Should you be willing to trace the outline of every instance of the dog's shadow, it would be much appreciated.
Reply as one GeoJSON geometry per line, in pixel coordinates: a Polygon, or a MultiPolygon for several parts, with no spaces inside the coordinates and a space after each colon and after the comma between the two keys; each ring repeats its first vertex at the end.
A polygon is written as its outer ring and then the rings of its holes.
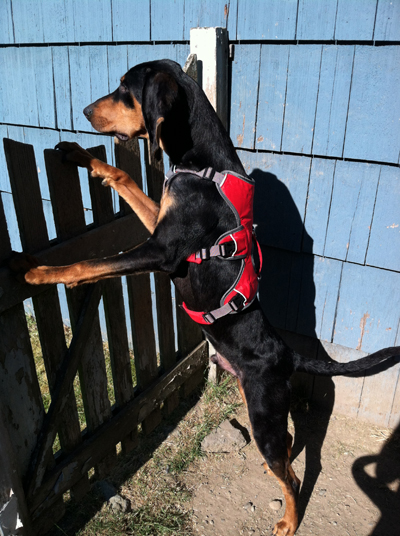
{"type": "MultiPolygon", "coordinates": [[[[257,225],[257,237],[263,246],[263,276],[260,282],[259,296],[261,305],[269,320],[278,330],[284,339],[293,349],[305,355],[327,361],[329,357],[317,339],[315,309],[314,303],[315,299],[313,244],[312,237],[307,233],[298,209],[287,187],[274,174],[255,169],[249,174],[256,182],[254,208],[254,220],[257,225]],[[301,331],[305,332],[312,344],[307,347],[301,337],[295,335],[297,330],[300,296],[301,300],[301,331]]],[[[291,414],[295,429],[295,439],[292,451],[292,461],[305,449],[305,472],[298,501],[299,523],[301,521],[321,470],[321,449],[325,438],[335,399],[335,387],[331,378],[318,378],[319,390],[323,389],[323,411],[319,411],[318,404],[310,404],[313,396],[314,378],[304,374],[297,374],[292,379],[294,395],[291,408],[291,414]],[[318,419],[310,419],[310,412],[318,411],[318,419]],[[315,420],[318,424],[313,426],[315,420]]]]}

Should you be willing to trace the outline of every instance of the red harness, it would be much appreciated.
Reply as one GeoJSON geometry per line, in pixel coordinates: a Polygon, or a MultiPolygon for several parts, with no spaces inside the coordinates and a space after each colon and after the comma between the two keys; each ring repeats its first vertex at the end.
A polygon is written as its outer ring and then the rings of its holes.
{"type": "Polygon", "coordinates": [[[216,172],[211,168],[207,168],[199,172],[172,167],[167,173],[164,185],[175,175],[179,173],[188,173],[196,175],[200,178],[213,181],[216,185],[218,191],[234,213],[238,226],[220,236],[212,248],[204,248],[188,257],[186,261],[200,264],[214,256],[226,260],[241,259],[241,267],[238,277],[229,289],[224,294],[221,299],[219,308],[208,312],[191,311],[183,302],[182,307],[195,322],[202,324],[211,324],[220,317],[240,311],[249,306],[256,297],[262,264],[262,256],[260,247],[256,239],[253,224],[253,211],[254,181],[250,178],[239,175],[226,171],[222,173],[216,172]],[[257,273],[254,266],[252,256],[252,249],[253,243],[257,245],[260,265],[257,273]]]}

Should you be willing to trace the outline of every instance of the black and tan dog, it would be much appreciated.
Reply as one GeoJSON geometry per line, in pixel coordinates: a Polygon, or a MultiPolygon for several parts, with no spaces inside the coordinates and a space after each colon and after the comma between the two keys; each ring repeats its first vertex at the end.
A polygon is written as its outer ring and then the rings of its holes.
{"type": "MultiPolygon", "coordinates": [[[[211,247],[220,236],[235,227],[234,213],[218,192],[214,182],[201,180],[192,173],[179,173],[169,182],[159,205],[146,196],[127,174],[94,158],[77,144],[62,142],[56,147],[65,152],[66,158],[89,170],[93,176],[100,178],[126,200],[150,232],[152,236],[141,245],[125,253],[100,260],[90,260],[63,267],[25,266],[22,271],[26,281],[31,284],[63,283],[71,287],[112,277],[151,271],[162,271],[169,274],[189,308],[198,311],[208,311],[219,307],[221,296],[237,278],[241,261],[232,259],[228,262],[216,256],[199,265],[185,262],[189,255],[203,248],[211,247]]],[[[364,370],[400,352],[400,348],[389,348],[362,359],[346,364],[308,360],[286,346],[267,321],[256,299],[246,310],[227,315],[204,327],[205,333],[218,352],[214,360],[237,377],[239,388],[247,406],[254,439],[265,461],[264,467],[279,480],[286,500],[286,512],[274,529],[274,535],[291,536],[296,530],[298,522],[296,502],[300,483],[289,462],[292,439],[287,429],[290,395],[289,378],[295,370],[314,374],[337,375],[364,370]]],[[[230,139],[202,90],[175,62],[164,60],[140,64],[126,72],[117,90],[85,108],[84,114],[97,131],[114,135],[123,140],[137,136],[148,137],[153,156],[165,150],[172,164],[187,170],[198,171],[210,167],[219,172],[227,170],[243,176],[245,172],[230,139]]]]}

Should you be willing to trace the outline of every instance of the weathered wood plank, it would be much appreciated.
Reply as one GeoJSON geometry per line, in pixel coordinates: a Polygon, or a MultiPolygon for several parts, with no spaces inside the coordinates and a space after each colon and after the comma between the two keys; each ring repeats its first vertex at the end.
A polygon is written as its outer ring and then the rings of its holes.
{"type": "Polygon", "coordinates": [[[254,220],[257,225],[257,235],[260,243],[293,251],[300,251],[303,232],[303,223],[304,219],[311,159],[306,157],[265,153],[250,153],[239,150],[239,155],[247,171],[256,181],[256,192],[254,202],[254,220]]]}
{"type": "MultiPolygon", "coordinates": [[[[176,360],[172,306],[171,287],[170,277],[166,274],[160,273],[154,273],[156,295],[157,321],[160,357],[162,367],[167,370],[173,366],[176,360]]],[[[159,204],[162,194],[164,179],[164,165],[162,160],[150,163],[148,150],[145,155],[147,183],[149,196],[159,204]]]]}
{"type": "Polygon", "coordinates": [[[302,245],[302,251],[322,256],[324,252],[325,243],[331,203],[334,173],[336,162],[331,160],[313,158],[311,168],[307,201],[305,221],[305,227],[302,245]]]}
{"type": "Polygon", "coordinates": [[[108,61],[108,69],[109,87],[110,91],[114,91],[118,87],[120,83],[120,79],[127,71],[129,67],[128,64],[128,50],[127,45],[115,45],[107,47],[108,61]]]}
{"type": "MultiPolygon", "coordinates": [[[[32,252],[38,249],[44,249],[49,243],[44,217],[33,150],[32,146],[4,140],[14,197],[22,243],[26,252],[32,252]],[[25,196],[28,189],[30,196],[25,196]]],[[[67,349],[65,339],[59,301],[56,287],[51,287],[49,290],[33,298],[33,303],[50,392],[53,396],[56,376],[61,360],[67,349]],[[49,311],[53,312],[49,316],[49,311]]],[[[60,418],[59,436],[62,448],[69,451],[81,441],[79,421],[74,394],[72,393],[60,418]]],[[[75,493],[79,495],[84,488],[88,491],[88,483],[83,479],[75,493]]]]}
{"type": "MultiPolygon", "coordinates": [[[[20,476],[23,477],[29,464],[29,458],[36,442],[36,437],[42,422],[44,414],[28,332],[23,305],[18,304],[0,316],[0,398],[3,408],[7,408],[7,419],[6,423],[20,472],[20,476]]],[[[0,197],[0,263],[8,257],[11,250],[2,203],[0,197]]]]}
{"type": "Polygon", "coordinates": [[[368,242],[380,169],[380,166],[373,165],[364,163],[337,161],[335,169],[334,182],[324,251],[324,255],[332,258],[351,261],[351,262],[364,263],[368,242]]]}
{"type": "MultiPolygon", "coordinates": [[[[98,312],[94,316],[93,326],[88,336],[88,344],[82,355],[79,370],[79,374],[86,419],[88,429],[92,430],[111,417],[111,410],[107,390],[107,380],[98,312]]],[[[60,155],[53,151],[47,151],[46,156],[46,161],[50,191],[52,192],[52,201],[54,209],[56,226],[60,237],[69,238],[86,230],[78,174],[76,166],[61,164],[60,155]],[[63,175],[64,169],[68,172],[67,178],[63,175]],[[64,208],[64,204],[68,206],[68,211],[64,208]],[[48,158],[51,164],[47,165],[48,158]]],[[[85,287],[67,290],[67,298],[70,312],[71,324],[73,332],[87,291],[85,287]]],[[[115,455],[115,449],[113,454],[96,469],[99,475],[107,474],[109,467],[114,463],[115,455]]]]}
{"type": "Polygon", "coordinates": [[[236,36],[237,12],[237,8],[238,0],[203,0],[200,5],[196,2],[185,2],[184,7],[184,39],[190,40],[190,28],[200,28],[219,27],[228,29],[232,41],[236,36]]]}
{"type": "Polygon", "coordinates": [[[318,45],[297,46],[291,45],[289,53],[289,64],[286,99],[281,151],[311,154],[320,74],[322,47],[318,45]]]}
{"type": "Polygon", "coordinates": [[[313,154],[342,157],[343,152],[349,97],[352,71],[352,65],[354,57],[354,46],[330,46],[323,46],[320,80],[319,85],[313,144],[312,150],[313,154]]]}
{"type": "Polygon", "coordinates": [[[175,290],[176,306],[177,334],[178,338],[178,349],[179,357],[181,358],[185,356],[195,348],[201,341],[203,337],[202,331],[200,325],[194,322],[181,307],[182,302],[182,298],[176,288],[175,290]]]}
{"type": "Polygon", "coordinates": [[[400,285],[400,273],[392,272],[345,262],[343,270],[335,329],[334,342],[352,348],[356,348],[370,353],[385,347],[389,347],[394,345],[399,319],[400,285]]]}
{"type": "Polygon", "coordinates": [[[175,368],[162,376],[155,384],[139,395],[126,406],[111,420],[100,427],[73,453],[64,460],[48,475],[42,485],[40,491],[34,496],[33,509],[39,511],[52,504],[57,493],[62,493],[69,489],[76,479],[90,468],[92,463],[97,463],[115,442],[126,436],[133,424],[137,424],[149,415],[170,395],[183,384],[200,365],[207,363],[207,343],[204,341],[189,355],[178,363],[175,368]]]}
{"type": "Polygon", "coordinates": [[[14,35],[13,26],[12,11],[11,0],[6,0],[0,3],[0,29],[2,37],[3,44],[9,44],[14,43],[14,35]]]}
{"type": "Polygon", "coordinates": [[[399,168],[386,166],[381,166],[381,170],[369,241],[366,259],[366,263],[373,266],[399,271],[400,267],[400,216],[399,212],[400,200],[400,172],[399,168]]]}
{"type": "Polygon", "coordinates": [[[33,49],[34,55],[35,84],[37,89],[38,113],[38,121],[37,126],[51,128],[56,128],[56,123],[55,119],[56,115],[55,109],[54,90],[52,62],[52,51],[50,47],[38,47],[33,49]]]}
{"type": "Polygon", "coordinates": [[[379,0],[374,31],[374,41],[400,41],[400,3],[392,0],[379,0]]]}
{"type": "Polygon", "coordinates": [[[400,47],[396,46],[375,47],[361,46],[356,46],[352,84],[343,157],[366,160],[397,163],[399,155],[400,123],[397,119],[400,115],[400,99],[392,99],[400,84],[400,47]]]}
{"type": "Polygon", "coordinates": [[[256,117],[260,63],[261,45],[236,45],[234,60],[232,64],[232,76],[230,134],[235,147],[254,149],[254,145],[256,117]]]}
{"type": "MultiPolygon", "coordinates": [[[[103,295],[107,334],[113,378],[114,393],[117,407],[121,408],[134,397],[129,350],[121,278],[116,278],[103,281],[103,295]]],[[[111,189],[103,187],[99,178],[88,177],[91,194],[95,225],[101,225],[113,221],[114,217],[112,202],[111,189]]],[[[136,442],[136,429],[129,436],[122,441],[123,453],[127,453],[136,442]]],[[[102,161],[106,161],[105,146],[88,149],[91,154],[102,161]]]]}
{"type": "Polygon", "coordinates": [[[27,534],[31,529],[31,522],[20,473],[18,464],[16,459],[14,447],[10,439],[5,420],[6,411],[0,400],[0,466],[2,469],[0,473],[0,497],[9,496],[10,490],[12,490],[18,502],[17,510],[23,526],[27,534]]]}
{"type": "MultiPolygon", "coordinates": [[[[40,264],[55,265],[64,265],[88,259],[112,255],[138,245],[148,238],[148,232],[142,225],[138,225],[138,219],[136,215],[130,214],[111,223],[91,230],[70,240],[54,246],[36,254],[40,264]],[[134,238],[126,233],[126,227],[131,228],[137,226],[137,231],[134,238]]],[[[30,297],[39,294],[49,288],[48,286],[40,286],[20,285],[7,268],[0,268],[0,292],[2,292],[0,304],[0,313],[30,297]]]]}
{"type": "Polygon", "coordinates": [[[42,4],[38,4],[35,0],[12,0],[12,9],[13,23],[16,43],[44,43],[43,17],[43,8],[42,4]]]}
{"type": "Polygon", "coordinates": [[[367,1],[361,0],[354,0],[350,2],[346,0],[338,0],[335,34],[335,40],[372,40],[376,12],[377,0],[371,0],[367,1]]]}
{"type": "Polygon", "coordinates": [[[322,257],[305,255],[303,261],[301,292],[299,303],[297,327],[296,331],[310,336],[317,336],[318,339],[331,341],[332,337],[342,268],[342,262],[322,257]]]}
{"type": "Polygon", "coordinates": [[[287,75],[289,56],[289,45],[262,45],[261,50],[260,82],[259,91],[257,116],[256,139],[255,148],[275,151],[279,151],[281,146],[282,132],[282,128],[285,106],[287,75]]]}
{"type": "MultiPolygon", "coordinates": [[[[139,3],[133,2],[129,0],[111,0],[112,20],[113,41],[150,41],[150,0],[144,0],[139,3]]],[[[164,13],[169,10],[169,5],[168,8],[163,10],[164,13]]]]}
{"type": "MultiPolygon", "coordinates": [[[[115,143],[115,155],[116,167],[126,172],[136,183],[142,189],[142,176],[139,143],[136,137],[125,143],[115,143]]],[[[128,214],[132,213],[132,209],[130,207],[123,199],[119,197],[119,205],[120,209],[123,214],[128,214]]]]}
{"type": "Polygon", "coordinates": [[[335,28],[337,2],[330,0],[299,0],[297,21],[296,36],[296,40],[307,40],[322,41],[333,40],[335,28]]]}
{"type": "MultiPolygon", "coordinates": [[[[91,97],[91,92],[89,80],[90,72],[90,58],[89,47],[73,46],[68,46],[69,58],[69,65],[71,92],[71,106],[72,129],[93,132],[95,131],[84,116],[82,110],[92,102],[91,97]],[[84,80],[88,83],[83,83],[84,80]]],[[[107,73],[106,66],[104,72],[107,73]]]]}
{"type": "Polygon", "coordinates": [[[296,29],[297,8],[298,0],[282,0],[278,2],[271,0],[267,0],[262,3],[262,10],[259,3],[252,0],[239,0],[238,7],[238,14],[237,39],[255,40],[266,39],[292,40],[295,39],[296,29]]]}
{"type": "Polygon", "coordinates": [[[167,41],[187,39],[189,38],[184,36],[184,16],[185,4],[184,0],[174,0],[174,2],[169,2],[168,9],[165,9],[165,0],[151,0],[150,4],[151,16],[151,39],[155,41],[165,40],[167,41]]]}
{"type": "Polygon", "coordinates": [[[73,21],[74,31],[74,42],[91,42],[112,41],[112,27],[111,4],[110,0],[80,0],[79,3],[72,2],[73,21]]]}
{"type": "Polygon", "coordinates": [[[75,327],[76,333],[66,354],[59,368],[54,386],[54,396],[40,431],[31,460],[29,476],[27,484],[30,507],[32,512],[35,497],[42,483],[48,460],[51,455],[51,446],[54,441],[61,413],[65,406],[68,395],[72,388],[73,382],[81,357],[90,341],[88,336],[93,324],[101,295],[99,286],[91,285],[87,292],[75,327]]]}

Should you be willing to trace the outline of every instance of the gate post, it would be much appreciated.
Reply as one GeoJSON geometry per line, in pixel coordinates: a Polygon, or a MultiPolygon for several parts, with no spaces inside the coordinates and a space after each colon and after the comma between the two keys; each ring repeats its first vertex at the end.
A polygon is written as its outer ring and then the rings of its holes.
{"type": "Polygon", "coordinates": [[[31,532],[31,524],[22,484],[18,472],[18,466],[7,430],[3,420],[4,411],[0,402],[0,536],[12,536],[21,535],[28,536],[31,532]]]}
{"type": "MultiPolygon", "coordinates": [[[[190,31],[190,53],[197,55],[197,81],[202,88],[226,129],[228,128],[228,31],[220,27],[213,28],[192,28],[190,31]]],[[[208,380],[218,384],[219,375],[217,365],[210,363],[208,380]]],[[[209,342],[209,355],[216,353],[213,347],[209,342]]]]}

